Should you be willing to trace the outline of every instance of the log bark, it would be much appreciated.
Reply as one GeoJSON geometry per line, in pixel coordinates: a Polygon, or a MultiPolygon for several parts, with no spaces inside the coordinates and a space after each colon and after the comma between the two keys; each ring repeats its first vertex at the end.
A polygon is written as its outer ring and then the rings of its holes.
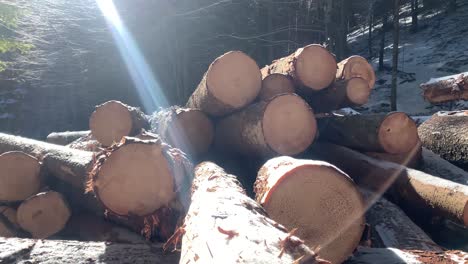
{"type": "Polygon", "coordinates": [[[175,106],[153,113],[149,119],[152,132],[160,135],[163,140],[172,146],[180,149],[194,158],[200,157],[208,151],[212,144],[214,136],[214,126],[212,121],[199,109],[183,108],[175,106]]]}
{"type": "Polygon", "coordinates": [[[10,151],[0,155],[0,201],[8,202],[21,201],[39,192],[42,182],[40,175],[41,164],[38,159],[23,152],[17,151],[10,151]]]}
{"type": "Polygon", "coordinates": [[[258,99],[261,100],[268,100],[280,94],[289,93],[295,93],[295,87],[293,82],[287,75],[276,73],[267,75],[267,73],[263,74],[267,68],[264,68],[262,74],[262,87],[259,94],[258,99]]]}
{"type": "Polygon", "coordinates": [[[67,145],[66,146],[70,148],[86,151],[97,152],[101,151],[106,147],[104,147],[94,138],[92,134],[89,134],[79,138],[67,145]]]}
{"type": "Polygon", "coordinates": [[[354,115],[352,116],[328,116],[317,119],[319,127],[319,139],[327,141],[362,151],[369,152],[384,152],[394,154],[406,153],[412,151],[417,145],[419,141],[416,125],[413,120],[404,113],[400,112],[394,112],[387,114],[354,115]]]}
{"type": "Polygon", "coordinates": [[[18,236],[17,231],[19,228],[17,221],[17,216],[16,218],[17,213],[15,209],[10,207],[4,206],[0,206],[0,237],[13,237],[18,236]]]}
{"type": "Polygon", "coordinates": [[[465,185],[468,185],[468,172],[452,164],[426,148],[422,147],[422,163],[421,170],[429,174],[436,176],[458,183],[465,185]]]}
{"type": "Polygon", "coordinates": [[[47,238],[61,231],[65,226],[71,215],[71,210],[66,200],[60,193],[53,191],[40,193],[29,198],[22,202],[17,211],[17,221],[19,226],[30,233],[32,237],[42,239],[47,238]]]}
{"type": "Polygon", "coordinates": [[[340,263],[349,257],[358,245],[363,233],[365,207],[361,195],[351,179],[344,173],[332,165],[325,162],[310,160],[301,160],[283,156],[269,160],[259,171],[255,185],[256,200],[263,206],[270,217],[290,229],[298,228],[296,234],[303,239],[308,246],[312,248],[320,247],[318,254],[333,263],[340,263]]]}
{"type": "Polygon", "coordinates": [[[386,193],[390,199],[404,209],[406,213],[417,218],[428,219],[433,216],[439,216],[468,226],[468,186],[463,185],[393,163],[374,159],[345,147],[335,145],[328,143],[316,143],[312,148],[312,157],[322,159],[335,165],[350,175],[358,185],[380,193],[386,193]]]}
{"type": "Polygon", "coordinates": [[[455,111],[453,112],[439,112],[435,114],[428,120],[418,127],[418,132],[424,147],[429,149],[443,158],[457,165],[468,168],[468,137],[466,136],[468,132],[468,111],[455,111]]]}
{"type": "Polygon", "coordinates": [[[415,169],[419,168],[422,162],[422,145],[419,143],[415,148],[415,149],[407,153],[397,154],[392,154],[381,152],[367,152],[363,154],[367,154],[366,155],[376,159],[381,160],[392,162],[401,165],[411,168],[415,169]]]}
{"type": "Polygon", "coordinates": [[[120,142],[121,139],[126,136],[134,136],[140,133],[142,128],[148,129],[149,124],[143,112],[137,108],[129,106],[119,101],[112,100],[97,106],[95,111],[91,115],[89,122],[91,133],[103,146],[111,146],[112,144],[120,142]]]}
{"type": "Polygon", "coordinates": [[[268,101],[264,101],[258,102],[239,112],[233,114],[219,121],[216,128],[215,142],[215,146],[219,149],[233,153],[238,153],[247,156],[254,156],[267,157],[279,154],[286,155],[294,155],[302,152],[308,148],[314,139],[316,131],[316,123],[314,115],[308,104],[298,96],[294,94],[284,94],[275,97],[268,101]]]}
{"type": "Polygon", "coordinates": [[[423,97],[428,101],[434,104],[449,102],[459,100],[468,100],[468,76],[465,76],[465,74],[459,74],[445,77],[432,80],[426,83],[421,84],[420,88],[423,90],[423,97]]]}
{"type": "Polygon", "coordinates": [[[367,103],[371,91],[366,80],[358,77],[354,77],[348,80],[341,80],[336,82],[330,87],[320,91],[306,98],[307,101],[316,113],[324,113],[347,107],[360,106],[367,103]]]}
{"type": "Polygon", "coordinates": [[[348,80],[355,77],[359,77],[365,79],[368,83],[369,89],[373,89],[375,85],[376,77],[373,68],[366,59],[360,56],[355,55],[348,58],[342,61],[337,64],[338,68],[336,75],[336,80],[348,80]]]}
{"type": "Polygon", "coordinates": [[[88,130],[89,131],[74,131],[58,132],[54,132],[49,134],[46,139],[46,142],[59,145],[67,145],[78,139],[82,137],[87,136],[92,132],[88,130]]]}
{"type": "Polygon", "coordinates": [[[207,114],[213,116],[223,116],[243,108],[251,103],[257,97],[261,87],[261,75],[259,67],[254,60],[242,52],[238,51],[231,51],[219,57],[212,62],[200,83],[189,99],[186,106],[190,108],[200,109],[207,114]]]}
{"type": "Polygon", "coordinates": [[[38,263],[51,264],[59,262],[64,264],[91,263],[101,264],[108,263],[122,264],[127,263],[178,263],[181,254],[175,253],[163,252],[161,244],[126,244],[102,242],[87,242],[56,240],[41,240],[10,238],[0,238],[0,243],[2,246],[0,253],[0,263],[38,263]]]}
{"type": "Polygon", "coordinates": [[[278,73],[286,75],[292,79],[296,85],[300,87],[303,92],[307,93],[324,89],[330,85],[334,81],[336,73],[336,59],[327,49],[320,45],[312,44],[299,49],[294,53],[286,57],[275,60],[270,65],[263,67],[262,72],[266,75],[278,73]]]}
{"type": "Polygon", "coordinates": [[[203,263],[234,263],[238,262],[255,263],[329,263],[323,261],[298,238],[294,236],[279,224],[269,218],[260,205],[246,195],[244,190],[234,175],[227,174],[223,169],[211,162],[204,162],[195,167],[195,176],[192,189],[192,202],[184,222],[181,255],[180,263],[198,262],[203,263]]]}

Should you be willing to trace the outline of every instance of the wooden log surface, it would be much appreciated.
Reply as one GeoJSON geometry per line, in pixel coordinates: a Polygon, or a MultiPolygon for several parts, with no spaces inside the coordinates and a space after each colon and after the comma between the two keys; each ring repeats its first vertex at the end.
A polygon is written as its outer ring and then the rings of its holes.
{"type": "Polygon", "coordinates": [[[443,159],[438,155],[427,149],[428,148],[422,147],[422,163],[421,170],[429,174],[436,176],[458,183],[465,185],[468,185],[468,172],[462,169],[443,159]]]}
{"type": "Polygon", "coordinates": [[[86,151],[97,152],[101,151],[106,147],[103,147],[101,143],[94,138],[92,134],[88,134],[75,140],[65,146],[71,148],[86,151]]]}
{"type": "Polygon", "coordinates": [[[422,146],[420,142],[413,150],[407,153],[396,154],[392,154],[383,152],[365,152],[366,155],[376,159],[387,161],[402,165],[410,168],[417,169],[419,168],[422,163],[422,146]]]}
{"type": "Polygon", "coordinates": [[[92,132],[89,130],[85,131],[73,131],[57,132],[53,132],[49,134],[46,138],[46,142],[59,145],[67,145],[81,137],[87,136],[92,132]]]}
{"type": "Polygon", "coordinates": [[[342,61],[337,64],[338,68],[336,75],[336,80],[348,80],[355,77],[359,77],[365,79],[368,83],[369,89],[373,89],[375,84],[376,78],[375,73],[372,66],[366,59],[361,56],[354,55],[342,61]]]}
{"type": "Polygon", "coordinates": [[[464,74],[459,74],[433,79],[426,83],[421,84],[420,87],[422,89],[424,98],[431,103],[436,104],[453,101],[460,100],[468,100],[468,75],[464,74]]]}
{"type": "Polygon", "coordinates": [[[227,174],[222,168],[211,162],[204,162],[195,167],[195,175],[192,192],[192,202],[183,227],[180,231],[183,235],[180,263],[240,263],[329,263],[319,259],[302,241],[290,233],[282,226],[269,218],[260,205],[246,195],[244,190],[234,175],[227,174]]]}
{"type": "Polygon", "coordinates": [[[280,94],[287,93],[295,93],[296,90],[293,81],[286,75],[278,73],[270,74],[264,74],[265,70],[263,70],[262,75],[263,80],[262,81],[262,87],[258,97],[259,100],[267,100],[276,96],[280,94]]]}
{"type": "Polygon", "coordinates": [[[5,206],[0,206],[0,237],[13,237],[18,236],[20,235],[16,232],[18,229],[17,216],[17,212],[14,208],[5,206]]]}

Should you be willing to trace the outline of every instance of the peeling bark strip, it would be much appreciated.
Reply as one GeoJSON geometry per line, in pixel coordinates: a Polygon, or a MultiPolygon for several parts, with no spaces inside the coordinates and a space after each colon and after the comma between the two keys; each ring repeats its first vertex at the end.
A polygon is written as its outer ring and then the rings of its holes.
{"type": "Polygon", "coordinates": [[[306,92],[310,90],[315,91],[321,90],[327,87],[334,81],[337,69],[336,60],[335,58],[327,49],[320,45],[312,44],[299,49],[294,53],[286,57],[273,61],[271,65],[265,66],[262,70],[264,76],[271,74],[278,73],[286,75],[290,77],[294,81],[296,85],[305,87],[304,92],[306,92]]]}
{"type": "Polygon", "coordinates": [[[111,146],[112,144],[120,142],[121,139],[126,136],[134,136],[141,132],[141,128],[148,128],[149,124],[144,114],[140,109],[126,105],[119,101],[112,100],[97,106],[95,111],[91,115],[89,122],[90,129],[93,136],[95,138],[104,146],[111,146]]]}
{"type": "Polygon", "coordinates": [[[191,156],[198,157],[206,153],[212,144],[214,136],[214,126],[212,121],[199,109],[184,108],[175,106],[161,110],[151,115],[149,119],[152,132],[161,136],[163,140],[172,146],[180,149],[191,156]]]}
{"type": "Polygon", "coordinates": [[[429,82],[421,84],[421,88],[423,91],[423,97],[428,101],[435,104],[459,100],[468,100],[468,75],[466,76],[463,74],[459,74],[429,81],[429,82]]]}
{"type": "Polygon", "coordinates": [[[456,111],[452,112],[439,112],[435,114],[429,119],[419,126],[418,132],[422,142],[425,147],[449,161],[461,166],[468,167],[468,111],[456,111]]]}
{"type": "MultiPolygon", "coordinates": [[[[295,93],[295,87],[293,82],[287,75],[276,73],[264,76],[262,81],[262,88],[257,99],[262,100],[268,100],[280,94],[287,93],[295,93]]],[[[265,70],[261,73],[265,72],[265,70]]]]}
{"type": "Polygon", "coordinates": [[[313,113],[308,104],[301,98],[295,94],[281,94],[267,101],[260,101],[239,112],[237,112],[219,121],[217,125],[215,139],[215,146],[219,149],[230,152],[239,153],[246,156],[256,156],[265,157],[277,155],[296,155],[306,150],[312,143],[315,137],[316,129],[316,121],[313,113]]]}
{"type": "Polygon", "coordinates": [[[296,234],[305,240],[305,244],[312,248],[320,248],[317,253],[333,263],[341,263],[350,256],[359,243],[363,232],[365,207],[361,195],[351,179],[344,173],[329,163],[311,160],[303,160],[282,156],[270,160],[259,170],[255,186],[256,200],[263,206],[270,217],[289,229],[297,228],[296,234]]]}
{"type": "Polygon", "coordinates": [[[362,151],[377,152],[385,152],[393,154],[398,154],[410,152],[416,147],[419,142],[418,134],[416,125],[412,119],[403,112],[394,112],[387,114],[354,115],[350,116],[328,116],[317,119],[320,133],[319,139],[327,141],[362,151]]]}
{"type": "Polygon", "coordinates": [[[366,59],[360,56],[355,55],[348,58],[338,63],[338,69],[336,73],[336,80],[348,80],[354,77],[359,77],[365,79],[368,83],[369,89],[373,89],[375,84],[376,78],[375,73],[373,68],[366,59]]]}
{"type": "Polygon", "coordinates": [[[221,116],[229,114],[246,106],[252,102],[257,96],[261,88],[261,75],[259,67],[254,60],[244,53],[239,51],[230,51],[214,60],[209,67],[200,83],[187,102],[187,107],[200,109],[207,114],[213,116],[221,116]]]}
{"type": "Polygon", "coordinates": [[[368,82],[362,78],[354,77],[347,80],[341,80],[336,82],[329,87],[311,95],[306,98],[307,101],[311,106],[315,113],[324,113],[347,107],[364,105],[368,101],[371,90],[369,89],[368,82]]]}
{"type": "Polygon", "coordinates": [[[74,131],[58,132],[54,132],[49,134],[46,139],[46,142],[59,145],[67,145],[78,139],[82,137],[87,136],[92,132],[88,130],[89,131],[74,131]]]}
{"type": "Polygon", "coordinates": [[[184,234],[182,240],[181,259],[179,263],[289,263],[329,263],[322,260],[298,238],[289,234],[282,226],[270,219],[260,205],[247,196],[244,190],[234,175],[227,174],[222,168],[211,162],[204,162],[195,167],[195,176],[192,188],[192,201],[183,226],[184,234]]]}
{"type": "Polygon", "coordinates": [[[407,214],[411,214],[420,218],[436,216],[449,219],[468,226],[468,186],[459,184],[393,163],[377,160],[347,148],[327,143],[316,143],[311,147],[312,156],[334,164],[351,176],[358,185],[369,189],[378,193],[387,193],[388,197],[404,209],[407,214]]]}

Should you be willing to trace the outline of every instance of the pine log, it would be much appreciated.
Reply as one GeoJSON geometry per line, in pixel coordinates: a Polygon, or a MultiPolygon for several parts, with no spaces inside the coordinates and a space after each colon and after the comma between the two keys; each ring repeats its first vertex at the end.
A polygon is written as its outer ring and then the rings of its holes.
{"type": "Polygon", "coordinates": [[[402,165],[407,167],[416,169],[419,168],[422,162],[422,147],[421,143],[418,143],[414,149],[407,153],[397,154],[391,154],[383,152],[365,152],[366,155],[376,159],[387,161],[402,165]]]}
{"type": "Polygon", "coordinates": [[[354,77],[359,77],[365,79],[368,83],[369,89],[373,89],[375,84],[376,78],[375,73],[373,68],[366,59],[360,56],[354,55],[338,63],[338,69],[336,73],[336,80],[346,80],[350,79],[354,77]]]}
{"type": "Polygon", "coordinates": [[[267,70],[263,70],[262,74],[262,87],[259,94],[258,99],[261,100],[267,100],[272,98],[280,94],[289,93],[295,93],[295,87],[293,81],[286,75],[278,73],[269,74],[264,76],[263,73],[267,70]]]}
{"type": "Polygon", "coordinates": [[[346,107],[356,106],[360,106],[368,102],[371,90],[369,89],[368,82],[362,78],[354,77],[347,80],[341,80],[336,82],[330,87],[307,97],[307,102],[309,103],[316,113],[324,113],[339,109],[346,107]]]}
{"type": "Polygon", "coordinates": [[[429,82],[421,84],[420,87],[423,91],[423,97],[428,101],[434,104],[436,104],[459,100],[468,100],[468,77],[463,74],[459,74],[436,79],[431,79],[429,82]]]}
{"type": "Polygon", "coordinates": [[[275,97],[267,101],[260,101],[239,112],[237,112],[219,121],[216,128],[215,142],[215,146],[219,149],[233,153],[238,153],[247,156],[257,156],[264,157],[273,156],[278,154],[285,155],[294,155],[302,152],[308,148],[314,140],[316,132],[316,121],[313,113],[309,106],[305,101],[295,94],[283,94],[275,97]]]}
{"type": "Polygon", "coordinates": [[[286,57],[275,60],[269,65],[264,67],[262,70],[264,76],[277,73],[286,75],[292,79],[297,86],[307,93],[324,89],[330,85],[334,81],[337,69],[335,57],[324,47],[316,44],[312,44],[299,49],[295,52],[286,57]]]}
{"type": "Polygon", "coordinates": [[[298,228],[296,234],[305,241],[306,245],[312,248],[320,247],[318,254],[334,263],[341,263],[350,256],[359,243],[364,229],[364,219],[365,207],[361,195],[351,179],[344,173],[332,165],[325,162],[309,160],[301,160],[283,156],[269,160],[259,171],[255,185],[256,200],[263,206],[270,217],[289,229],[298,228]]]}
{"type": "Polygon", "coordinates": [[[303,242],[279,224],[269,218],[260,205],[246,195],[244,190],[234,175],[227,174],[223,169],[211,162],[204,162],[195,167],[195,176],[192,189],[192,201],[181,233],[183,233],[180,263],[198,262],[205,263],[329,263],[319,259],[303,242]]]}
{"type": "Polygon", "coordinates": [[[413,150],[419,142],[417,128],[413,120],[404,113],[400,112],[393,112],[388,114],[355,115],[351,116],[328,116],[317,119],[319,128],[319,139],[366,152],[385,152],[395,154],[407,153],[413,150]]]}
{"type": "Polygon", "coordinates": [[[185,108],[174,106],[154,113],[150,118],[151,132],[158,134],[164,141],[173,146],[194,157],[199,157],[208,151],[212,143],[214,136],[214,126],[211,120],[201,111],[197,109],[185,108]]]}
{"type": "Polygon", "coordinates": [[[438,155],[427,149],[423,147],[422,150],[422,163],[421,170],[429,174],[436,176],[458,183],[465,185],[468,185],[468,172],[462,169],[443,159],[438,155]]]}
{"type": "Polygon", "coordinates": [[[78,139],[82,137],[87,136],[92,132],[88,130],[89,131],[74,131],[58,132],[54,132],[49,134],[46,139],[46,142],[59,145],[67,145],[78,139]]]}
{"type": "Polygon", "coordinates": [[[126,105],[119,101],[112,100],[96,106],[96,110],[92,113],[89,121],[89,125],[92,135],[104,146],[111,146],[112,144],[120,142],[121,139],[126,136],[134,136],[141,132],[141,128],[148,128],[149,123],[148,123],[145,115],[137,108],[126,105]]]}
{"type": "Polygon", "coordinates": [[[17,221],[19,226],[30,233],[33,238],[39,238],[41,239],[49,237],[55,234],[63,229],[71,215],[71,211],[68,204],[65,199],[60,193],[52,191],[40,193],[29,198],[22,202],[17,211],[17,221]]]}
{"type": "Polygon", "coordinates": [[[0,243],[1,247],[0,254],[0,263],[17,263],[66,264],[89,263],[103,264],[106,263],[166,263],[170,264],[179,262],[180,254],[176,253],[164,252],[161,244],[127,244],[103,242],[87,242],[56,240],[41,240],[29,239],[7,238],[0,238],[0,243]]]}
{"type": "Polygon", "coordinates": [[[41,185],[41,180],[40,173],[41,163],[34,157],[19,151],[10,151],[0,155],[0,201],[8,202],[21,201],[39,192],[41,185]]]}
{"type": "Polygon", "coordinates": [[[16,210],[10,207],[4,206],[0,206],[0,237],[14,237],[18,235],[16,231],[19,227],[18,228],[17,217],[16,218],[17,213],[16,210]]]}
{"type": "Polygon", "coordinates": [[[468,111],[456,111],[452,112],[439,112],[435,114],[428,120],[418,127],[418,132],[424,147],[429,149],[443,158],[455,164],[468,168],[468,111]]]}
{"type": "Polygon", "coordinates": [[[186,106],[190,108],[200,109],[207,114],[213,116],[223,116],[243,108],[251,103],[257,97],[261,87],[261,75],[260,70],[257,64],[254,60],[244,53],[239,51],[231,51],[214,60],[209,67],[200,83],[189,99],[186,106]]]}
{"type": "Polygon", "coordinates": [[[404,209],[406,213],[420,219],[429,219],[433,216],[440,216],[441,218],[450,219],[461,224],[468,225],[468,186],[463,185],[393,163],[374,159],[345,147],[327,143],[320,142],[313,145],[311,149],[312,157],[322,159],[335,165],[350,175],[358,185],[369,189],[378,193],[386,193],[390,199],[404,209]]]}
{"type": "Polygon", "coordinates": [[[67,145],[66,146],[70,148],[86,151],[97,152],[102,151],[104,148],[93,136],[92,134],[89,134],[79,138],[67,145]]]}

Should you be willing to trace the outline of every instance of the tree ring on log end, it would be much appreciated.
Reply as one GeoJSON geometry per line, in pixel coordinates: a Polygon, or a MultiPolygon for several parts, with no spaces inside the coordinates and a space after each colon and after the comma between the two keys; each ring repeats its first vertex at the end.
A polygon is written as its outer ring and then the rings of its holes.
{"type": "Polygon", "coordinates": [[[300,49],[296,53],[296,57],[295,68],[297,76],[301,80],[302,84],[314,90],[320,90],[329,86],[335,79],[337,68],[336,59],[327,49],[320,45],[312,44],[300,49]]]}
{"type": "Polygon", "coordinates": [[[216,59],[209,68],[206,79],[207,87],[210,93],[221,102],[234,108],[241,108],[253,101],[257,96],[261,88],[261,72],[256,62],[244,53],[239,51],[231,51],[216,59]]]}
{"type": "Polygon", "coordinates": [[[126,144],[114,151],[104,162],[98,171],[93,184],[94,192],[106,208],[118,215],[126,216],[130,215],[139,216],[146,216],[153,213],[158,209],[169,204],[175,198],[174,185],[174,180],[167,160],[164,155],[162,146],[159,144],[126,144]]]}
{"type": "Polygon", "coordinates": [[[396,154],[411,152],[419,142],[419,138],[416,124],[409,116],[402,112],[395,112],[388,114],[382,122],[379,128],[378,135],[379,141],[382,147],[387,153],[396,154]]]}
{"type": "Polygon", "coordinates": [[[344,67],[343,72],[343,78],[348,79],[355,77],[360,77],[364,79],[368,82],[369,89],[373,89],[375,85],[376,78],[375,73],[372,67],[366,59],[357,55],[355,55],[348,58],[344,67]]]}
{"type": "Polygon", "coordinates": [[[10,151],[12,152],[7,152],[0,155],[0,201],[21,201],[39,192],[41,186],[40,171],[41,164],[36,158],[20,151],[10,151]]]}
{"type": "Polygon", "coordinates": [[[295,88],[293,83],[290,78],[283,74],[278,73],[274,73],[265,77],[262,82],[262,88],[259,95],[259,100],[267,100],[277,95],[285,93],[295,93],[295,88]]]}
{"type": "Polygon", "coordinates": [[[368,83],[365,79],[358,77],[354,77],[349,80],[346,88],[347,90],[347,95],[350,102],[356,105],[362,105],[366,103],[367,103],[371,90],[368,83]]]}
{"type": "Polygon", "coordinates": [[[93,135],[99,142],[105,146],[109,146],[120,141],[125,136],[130,135],[134,124],[131,114],[128,108],[119,101],[109,101],[97,107],[95,111],[91,114],[89,125],[93,135]]]}
{"type": "Polygon", "coordinates": [[[282,155],[296,155],[306,150],[313,143],[317,129],[317,124],[313,113],[309,105],[301,98],[295,94],[285,94],[274,97],[268,104],[263,115],[263,130],[265,141],[273,151],[282,155]]]}

